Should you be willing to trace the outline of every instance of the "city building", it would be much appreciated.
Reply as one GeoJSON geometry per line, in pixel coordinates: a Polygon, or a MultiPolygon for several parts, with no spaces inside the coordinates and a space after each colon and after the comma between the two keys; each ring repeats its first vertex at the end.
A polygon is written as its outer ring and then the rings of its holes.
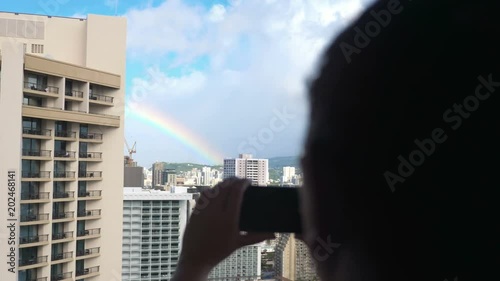
{"type": "Polygon", "coordinates": [[[211,168],[209,167],[203,167],[202,170],[202,179],[201,184],[204,185],[211,185],[212,179],[213,179],[212,172],[211,168]]]}
{"type": "Polygon", "coordinates": [[[242,280],[249,281],[260,280],[261,274],[261,247],[259,243],[255,245],[246,246],[237,250],[227,258],[220,263],[210,272],[208,280],[230,281],[231,280],[242,280]]]}
{"type": "Polygon", "coordinates": [[[2,121],[0,175],[2,185],[9,183],[9,191],[5,186],[0,203],[0,222],[11,227],[0,227],[0,253],[10,261],[0,263],[3,281],[50,280],[119,280],[121,274],[122,218],[124,113],[126,40],[126,18],[92,15],[84,19],[0,12],[0,117],[2,121]],[[2,237],[10,237],[13,242],[8,243],[2,237]]]}
{"type": "Polygon", "coordinates": [[[266,186],[269,180],[268,159],[254,159],[251,154],[240,154],[238,158],[228,158],[224,159],[224,168],[223,173],[224,179],[232,177],[246,178],[251,180],[254,185],[266,186]]]}
{"type": "Polygon", "coordinates": [[[144,187],[144,168],[139,166],[134,166],[128,167],[130,166],[125,166],[124,169],[124,187],[144,187]]]}
{"type": "Polygon", "coordinates": [[[154,162],[151,169],[152,171],[152,187],[162,185],[163,173],[163,172],[165,169],[165,163],[161,162],[154,162]]]}
{"type": "Polygon", "coordinates": [[[292,183],[292,182],[296,175],[295,167],[286,166],[284,167],[283,168],[282,183],[292,183]]]}
{"type": "Polygon", "coordinates": [[[172,193],[164,191],[145,190],[141,188],[124,188],[123,218],[122,277],[122,281],[155,281],[170,280],[173,276],[178,261],[182,243],[183,234],[189,215],[190,209],[189,205],[193,195],[188,193],[172,193]]]}
{"type": "Polygon", "coordinates": [[[290,280],[294,281],[305,280],[309,281],[320,280],[316,272],[314,261],[311,256],[308,248],[306,244],[300,240],[296,239],[293,234],[279,234],[275,250],[275,276],[277,280],[290,280]]]}

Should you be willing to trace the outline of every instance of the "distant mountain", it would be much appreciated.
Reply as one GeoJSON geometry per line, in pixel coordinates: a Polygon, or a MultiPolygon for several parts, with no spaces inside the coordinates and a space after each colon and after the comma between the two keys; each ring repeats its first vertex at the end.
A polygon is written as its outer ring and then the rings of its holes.
{"type": "Polygon", "coordinates": [[[209,167],[213,169],[217,169],[220,170],[224,167],[222,165],[218,165],[214,166],[198,164],[194,163],[172,163],[164,162],[166,170],[167,169],[175,169],[177,173],[178,172],[185,172],[190,171],[194,168],[196,168],[200,170],[204,167],[209,167]]]}
{"type": "Polygon", "coordinates": [[[288,156],[286,157],[277,157],[269,158],[269,169],[281,169],[286,166],[290,166],[298,168],[300,167],[300,160],[298,156],[288,156]]]}

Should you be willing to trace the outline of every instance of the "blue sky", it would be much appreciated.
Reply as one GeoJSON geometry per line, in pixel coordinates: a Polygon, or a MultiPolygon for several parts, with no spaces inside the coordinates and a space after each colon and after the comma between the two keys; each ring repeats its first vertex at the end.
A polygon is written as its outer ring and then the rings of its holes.
{"type": "MultiPolygon", "coordinates": [[[[18,0],[14,1],[1,1],[0,10],[11,12],[46,14],[55,16],[84,17],[88,14],[114,15],[128,17],[126,92],[129,102],[146,106],[165,113],[188,130],[207,146],[226,157],[235,157],[238,153],[251,152],[258,157],[289,156],[300,154],[307,121],[307,104],[305,82],[313,74],[323,49],[370,1],[364,0],[305,0],[301,1],[261,0],[229,0],[225,1],[167,0],[126,1],[108,0],[18,0]],[[146,88],[148,95],[139,99],[137,93],[146,88]]],[[[127,114],[125,121],[125,136],[129,143],[137,141],[137,154],[133,155],[140,165],[149,166],[154,161],[211,163],[194,149],[172,137],[127,114]]]]}

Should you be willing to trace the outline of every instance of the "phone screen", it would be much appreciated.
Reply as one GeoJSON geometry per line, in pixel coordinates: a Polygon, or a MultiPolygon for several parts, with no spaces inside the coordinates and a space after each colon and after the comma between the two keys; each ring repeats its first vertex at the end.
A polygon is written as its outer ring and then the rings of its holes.
{"type": "Polygon", "coordinates": [[[300,188],[294,187],[260,186],[249,186],[245,192],[242,205],[240,217],[240,230],[250,232],[274,232],[297,233],[301,233],[302,227],[301,223],[299,199],[299,192],[300,188]]]}

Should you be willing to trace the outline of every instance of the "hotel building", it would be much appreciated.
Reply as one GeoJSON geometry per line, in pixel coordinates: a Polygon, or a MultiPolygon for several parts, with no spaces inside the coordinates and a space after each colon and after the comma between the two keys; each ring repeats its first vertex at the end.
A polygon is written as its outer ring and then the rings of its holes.
{"type": "Polygon", "coordinates": [[[178,261],[182,243],[183,234],[189,215],[189,205],[194,194],[182,193],[171,193],[166,191],[144,190],[140,188],[125,188],[124,195],[123,228],[123,257],[122,281],[154,281],[169,280],[173,277],[178,261]]]}
{"type": "Polygon", "coordinates": [[[268,159],[257,159],[253,158],[251,154],[240,154],[238,158],[228,158],[224,159],[224,168],[223,173],[224,179],[232,177],[236,177],[250,179],[253,185],[266,186],[269,180],[268,159]]]}
{"type": "Polygon", "coordinates": [[[117,281],[121,279],[121,266],[123,191],[123,165],[126,34],[126,18],[91,15],[82,19],[0,12],[0,117],[2,121],[0,175],[1,197],[0,204],[0,252],[8,262],[0,262],[2,281],[92,280],[117,281]]]}

